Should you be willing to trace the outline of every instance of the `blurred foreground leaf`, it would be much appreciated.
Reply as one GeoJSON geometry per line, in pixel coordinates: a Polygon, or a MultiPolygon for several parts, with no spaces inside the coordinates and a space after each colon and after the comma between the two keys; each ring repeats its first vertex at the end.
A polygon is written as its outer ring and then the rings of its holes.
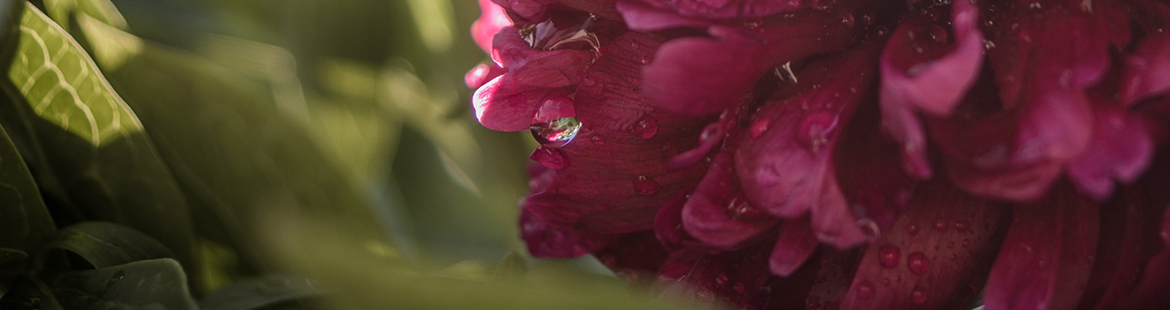
{"type": "Polygon", "coordinates": [[[46,249],[65,250],[76,254],[84,259],[95,268],[101,268],[124,264],[141,260],[164,258],[172,258],[173,254],[160,242],[132,228],[117,224],[105,222],[84,222],[62,229],[54,240],[45,245],[46,249]]]}
{"type": "Polygon", "coordinates": [[[127,21],[109,0],[44,0],[45,12],[47,15],[64,29],[71,29],[70,21],[72,16],[75,11],[93,18],[97,19],[106,24],[122,29],[128,29],[127,21]]]}
{"type": "Polygon", "coordinates": [[[4,129],[0,127],[0,296],[3,296],[17,274],[23,271],[28,253],[32,251],[56,230],[33,179],[18,152],[4,129]]]}
{"type": "Polygon", "coordinates": [[[290,301],[312,297],[319,297],[322,293],[311,280],[302,277],[284,276],[266,276],[261,278],[247,279],[222,288],[204,298],[199,302],[201,310],[243,310],[258,309],[290,301]]]}
{"type": "Polygon", "coordinates": [[[30,153],[44,156],[43,160],[30,160],[45,166],[36,168],[50,173],[37,180],[39,185],[57,197],[67,209],[63,213],[73,212],[71,219],[97,219],[125,224],[160,240],[189,268],[193,268],[193,228],[185,199],[133,112],[110,87],[90,58],[66,32],[35,7],[28,3],[20,28],[21,38],[8,77],[27,104],[15,103],[23,124],[4,124],[25,127],[38,150],[30,153]]]}
{"type": "Polygon", "coordinates": [[[111,309],[178,310],[194,310],[198,309],[189,294],[186,277],[180,265],[172,259],[154,259],[135,262],[92,270],[66,273],[58,276],[49,283],[58,302],[66,309],[86,310],[111,309]]]}

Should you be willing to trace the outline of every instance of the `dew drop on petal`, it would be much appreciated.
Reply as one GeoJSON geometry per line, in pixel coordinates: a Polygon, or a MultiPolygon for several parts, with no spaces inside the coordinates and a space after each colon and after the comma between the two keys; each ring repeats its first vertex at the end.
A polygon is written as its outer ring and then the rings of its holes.
{"type": "Polygon", "coordinates": [[[896,246],[890,245],[886,245],[881,247],[878,254],[879,256],[879,262],[883,267],[887,268],[891,268],[896,267],[901,259],[900,249],[896,246]]]}
{"type": "Polygon", "coordinates": [[[715,282],[716,288],[720,289],[725,288],[729,280],[727,275],[725,274],[720,274],[717,278],[716,276],[715,282]]]}
{"type": "Polygon", "coordinates": [[[541,146],[534,150],[529,158],[540,163],[549,169],[560,170],[570,166],[570,162],[566,155],[561,150],[541,146]]]}
{"type": "Polygon", "coordinates": [[[599,134],[593,134],[590,139],[592,143],[592,144],[600,146],[601,145],[605,144],[605,140],[606,141],[604,136],[599,134]]]}
{"type": "Polygon", "coordinates": [[[592,86],[596,84],[596,81],[592,78],[587,77],[582,79],[581,84],[585,86],[592,86]]]}
{"type": "Polygon", "coordinates": [[[929,37],[936,43],[942,44],[947,42],[948,38],[947,31],[941,27],[937,25],[933,25],[929,30],[929,37]]]}
{"type": "Polygon", "coordinates": [[[945,231],[947,227],[947,221],[943,219],[940,219],[935,221],[934,226],[935,230],[940,231],[945,231]]]}
{"type": "Polygon", "coordinates": [[[815,113],[804,118],[800,125],[796,134],[797,140],[803,144],[811,153],[816,153],[828,143],[828,139],[835,129],[837,121],[837,116],[827,113],[815,113]]]}
{"type": "Polygon", "coordinates": [[[857,290],[857,294],[858,298],[865,299],[869,299],[874,297],[875,293],[875,289],[873,285],[868,281],[863,281],[858,284],[857,290]]]}
{"type": "Polygon", "coordinates": [[[647,196],[652,195],[656,193],[661,189],[661,185],[653,179],[645,176],[639,176],[632,181],[632,182],[636,192],[640,195],[647,196]]]}
{"type": "Polygon", "coordinates": [[[649,116],[645,116],[637,122],[634,126],[634,133],[643,139],[649,139],[655,136],[658,129],[658,125],[656,121],[653,117],[649,116]]]}
{"type": "Polygon", "coordinates": [[[969,222],[962,220],[958,221],[956,221],[954,225],[955,225],[956,230],[963,232],[967,231],[970,227],[970,226],[969,222]]]}
{"type": "Polygon", "coordinates": [[[914,236],[917,235],[918,231],[918,226],[915,224],[911,224],[907,226],[907,232],[910,236],[914,236]]]}
{"type": "Polygon", "coordinates": [[[925,303],[927,298],[925,290],[921,287],[915,286],[911,293],[911,297],[912,301],[916,304],[921,304],[925,303]]]}
{"type": "Polygon", "coordinates": [[[926,273],[929,268],[930,262],[929,258],[925,257],[927,256],[921,252],[914,252],[909,254],[907,258],[907,266],[911,272],[917,274],[921,275],[926,273]]]}
{"type": "Polygon", "coordinates": [[[757,138],[763,134],[767,131],[771,121],[771,120],[766,118],[757,121],[752,124],[749,130],[750,137],[757,138]]]}
{"type": "Polygon", "coordinates": [[[844,13],[841,17],[842,25],[847,28],[852,28],[855,24],[855,18],[852,14],[848,13],[844,13]]]}
{"type": "Polygon", "coordinates": [[[543,146],[549,148],[557,148],[565,146],[575,138],[581,126],[580,122],[574,117],[568,117],[555,119],[544,123],[533,124],[530,130],[533,137],[543,146]]]}

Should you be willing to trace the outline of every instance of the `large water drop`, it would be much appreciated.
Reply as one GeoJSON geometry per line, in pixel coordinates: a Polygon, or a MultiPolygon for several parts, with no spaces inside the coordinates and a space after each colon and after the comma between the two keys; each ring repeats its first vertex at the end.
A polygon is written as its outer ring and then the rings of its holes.
{"type": "Polygon", "coordinates": [[[580,122],[574,117],[567,117],[552,120],[544,123],[534,124],[530,127],[532,135],[542,146],[550,148],[559,148],[564,146],[571,142],[577,135],[581,126],[580,122]]]}

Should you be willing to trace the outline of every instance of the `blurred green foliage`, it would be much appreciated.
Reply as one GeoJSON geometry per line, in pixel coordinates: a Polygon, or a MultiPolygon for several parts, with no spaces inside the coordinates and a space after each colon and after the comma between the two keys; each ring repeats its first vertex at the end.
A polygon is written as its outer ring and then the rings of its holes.
{"type": "Polygon", "coordinates": [[[261,309],[380,308],[429,309],[611,309],[675,308],[679,305],[634,293],[591,259],[538,261],[526,256],[516,228],[517,202],[526,192],[525,166],[533,143],[526,133],[495,133],[476,124],[468,105],[470,92],[462,83],[463,72],[488,58],[471,42],[466,30],[479,13],[475,0],[42,0],[1,2],[0,61],[8,73],[0,106],[0,298],[2,309],[261,309]]]}

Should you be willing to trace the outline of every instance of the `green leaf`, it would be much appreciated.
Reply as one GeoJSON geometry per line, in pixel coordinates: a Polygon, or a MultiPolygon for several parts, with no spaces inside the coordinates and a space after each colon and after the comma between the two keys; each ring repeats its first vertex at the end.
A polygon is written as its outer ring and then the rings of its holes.
{"type": "Polygon", "coordinates": [[[63,205],[76,207],[73,220],[90,219],[116,222],[135,228],[161,241],[174,252],[180,261],[193,269],[193,229],[185,198],[132,111],[109,85],[95,64],[68,34],[30,3],[22,19],[19,44],[8,76],[24,103],[18,101],[12,110],[18,111],[41,157],[31,161],[42,164],[36,170],[50,171],[51,178],[37,178],[38,186],[49,188],[48,193],[60,193],[63,205]]]}
{"type": "Polygon", "coordinates": [[[64,29],[70,29],[70,15],[74,13],[83,14],[98,20],[103,23],[121,29],[129,29],[126,20],[116,8],[113,3],[108,0],[45,0],[43,1],[47,15],[64,29]]]}
{"type": "Polygon", "coordinates": [[[0,248],[9,248],[22,250],[27,252],[32,250],[51,235],[56,230],[53,222],[41,198],[35,182],[19,153],[4,129],[0,127],[0,248]]]}
{"type": "Polygon", "coordinates": [[[497,279],[508,280],[522,279],[526,275],[529,270],[528,265],[524,257],[514,250],[509,252],[507,254],[497,267],[493,276],[497,279]]]}
{"type": "Polygon", "coordinates": [[[178,262],[171,259],[155,259],[84,271],[66,273],[56,277],[49,285],[60,304],[67,309],[136,309],[197,310],[196,305],[188,290],[186,277],[178,262]]]}
{"type": "Polygon", "coordinates": [[[94,267],[101,268],[124,264],[136,261],[161,258],[173,258],[173,254],[165,245],[145,234],[132,228],[110,222],[84,222],[65,228],[58,232],[57,237],[46,245],[46,249],[58,249],[72,252],[83,258],[94,267]]]}
{"type": "Polygon", "coordinates": [[[11,310],[63,310],[64,308],[58,303],[51,290],[46,284],[36,277],[20,277],[13,285],[9,291],[0,298],[0,309],[11,310]]]}
{"type": "Polygon", "coordinates": [[[7,248],[0,248],[0,296],[4,296],[8,289],[18,275],[24,272],[25,262],[28,256],[25,252],[20,250],[7,248]]]}
{"type": "Polygon", "coordinates": [[[289,276],[266,276],[264,277],[244,280],[220,289],[201,300],[199,303],[202,310],[244,310],[257,309],[290,301],[307,298],[321,296],[321,292],[315,283],[306,278],[289,276]]]}

